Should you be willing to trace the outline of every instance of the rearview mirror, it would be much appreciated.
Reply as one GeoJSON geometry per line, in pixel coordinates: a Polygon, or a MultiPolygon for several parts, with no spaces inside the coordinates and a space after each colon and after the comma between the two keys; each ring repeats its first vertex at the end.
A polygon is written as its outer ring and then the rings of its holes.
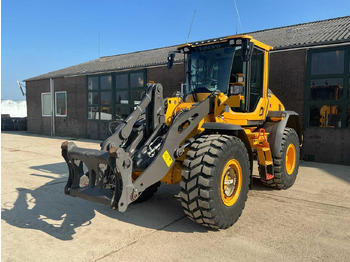
{"type": "Polygon", "coordinates": [[[171,69],[173,65],[175,56],[175,53],[174,52],[170,52],[168,56],[168,63],[167,65],[168,69],[171,69]]]}
{"type": "Polygon", "coordinates": [[[242,60],[245,61],[249,61],[251,58],[253,52],[254,44],[252,41],[251,43],[249,39],[242,39],[242,60]]]}

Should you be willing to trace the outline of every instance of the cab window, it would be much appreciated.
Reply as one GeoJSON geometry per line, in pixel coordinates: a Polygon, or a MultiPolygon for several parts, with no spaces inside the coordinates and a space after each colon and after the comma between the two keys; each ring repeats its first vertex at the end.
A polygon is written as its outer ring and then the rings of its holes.
{"type": "Polygon", "coordinates": [[[250,96],[249,111],[252,112],[255,110],[260,98],[262,98],[263,94],[263,81],[264,59],[264,52],[256,48],[254,48],[251,60],[250,82],[250,96]]]}

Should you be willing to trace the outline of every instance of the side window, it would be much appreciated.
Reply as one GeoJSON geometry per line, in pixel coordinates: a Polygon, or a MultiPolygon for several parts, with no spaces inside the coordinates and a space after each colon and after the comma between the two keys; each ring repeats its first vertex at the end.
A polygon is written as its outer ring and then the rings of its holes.
{"type": "Polygon", "coordinates": [[[331,128],[349,127],[349,109],[350,99],[348,91],[350,82],[346,73],[350,71],[348,68],[349,63],[347,63],[348,49],[342,48],[336,49],[332,48],[323,50],[317,49],[308,51],[308,68],[306,94],[307,96],[305,110],[304,125],[309,126],[331,128]]]}
{"type": "Polygon", "coordinates": [[[243,101],[247,101],[246,94],[246,86],[247,66],[247,62],[243,61],[241,57],[242,56],[241,47],[238,46],[235,51],[231,70],[229,83],[232,84],[238,84],[243,82],[244,87],[243,92],[241,94],[245,99],[241,102],[239,107],[236,107],[232,108],[233,111],[238,112],[247,112],[246,105],[243,101]]]}
{"type": "Polygon", "coordinates": [[[264,52],[259,50],[255,48],[251,59],[251,67],[250,88],[250,99],[249,110],[250,112],[254,111],[259,101],[259,100],[263,95],[263,84],[264,56],[264,52]]]}
{"type": "Polygon", "coordinates": [[[104,120],[112,120],[112,75],[110,74],[108,75],[96,76],[88,77],[88,119],[95,120],[99,119],[104,120]]]}
{"type": "Polygon", "coordinates": [[[41,100],[42,112],[42,116],[51,116],[51,109],[52,105],[51,102],[51,94],[49,93],[41,93],[41,100]]]}
{"type": "Polygon", "coordinates": [[[61,91],[63,92],[55,92],[55,115],[58,116],[67,116],[67,98],[66,91],[61,91]]]}

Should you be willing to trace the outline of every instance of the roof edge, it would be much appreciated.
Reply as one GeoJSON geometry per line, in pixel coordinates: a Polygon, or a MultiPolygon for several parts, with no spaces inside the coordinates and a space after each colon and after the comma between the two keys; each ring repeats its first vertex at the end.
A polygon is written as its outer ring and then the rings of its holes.
{"type": "MultiPolygon", "coordinates": [[[[54,74],[56,72],[62,70],[70,69],[76,67],[95,61],[101,61],[101,59],[105,59],[127,55],[137,54],[147,52],[164,49],[176,48],[182,44],[174,45],[132,52],[119,54],[117,55],[105,56],[75,65],[48,72],[40,75],[22,80],[25,82],[48,79],[53,78],[57,78],[67,76],[67,77],[72,76],[85,75],[98,73],[111,72],[117,72],[123,70],[156,66],[161,66],[166,64],[166,62],[158,62],[146,64],[142,64],[112,69],[107,69],[96,72],[97,71],[90,71],[74,73],[58,74],[51,77],[46,75],[54,74]]],[[[275,51],[292,49],[299,48],[307,48],[317,46],[327,45],[334,44],[341,44],[349,42],[350,38],[340,39],[331,41],[317,42],[313,42],[301,44],[297,44],[285,46],[275,46],[273,50],[275,51]]],[[[244,35],[248,35],[271,31],[273,30],[284,29],[323,22],[332,21],[346,18],[350,18],[350,16],[343,16],[341,17],[331,18],[327,19],[308,22],[266,29],[250,32],[244,33],[244,35]]],[[[229,36],[219,37],[220,38],[225,38],[229,36]]],[[[193,43],[202,42],[200,41],[195,41],[193,43]]],[[[181,59],[176,62],[183,61],[183,59],[181,59]]],[[[208,40],[201,40],[206,42],[208,40]]]]}
{"type": "Polygon", "coordinates": [[[349,18],[350,16],[349,14],[349,16],[345,16],[333,18],[326,19],[313,21],[307,22],[296,24],[289,25],[277,27],[264,29],[255,31],[247,32],[243,34],[253,34],[263,32],[279,29],[288,28],[297,26],[301,26],[305,25],[310,24],[321,22],[331,21],[332,20],[336,20],[344,18],[349,18]]]}

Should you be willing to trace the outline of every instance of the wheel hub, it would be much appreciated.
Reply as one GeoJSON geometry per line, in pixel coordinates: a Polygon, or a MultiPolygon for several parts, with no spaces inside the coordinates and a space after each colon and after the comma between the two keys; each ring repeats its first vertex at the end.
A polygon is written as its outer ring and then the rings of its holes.
{"type": "Polygon", "coordinates": [[[289,144],[289,146],[287,147],[285,159],[285,164],[286,170],[288,175],[291,175],[293,172],[295,167],[296,159],[296,150],[294,144],[289,144]]]}
{"type": "Polygon", "coordinates": [[[241,167],[238,161],[234,159],[228,161],[223,170],[221,181],[221,196],[223,203],[227,206],[232,206],[237,200],[241,190],[242,180],[242,172],[241,167]]]}
{"type": "Polygon", "coordinates": [[[233,194],[236,187],[237,180],[236,175],[236,174],[233,168],[229,168],[226,173],[224,179],[224,192],[227,197],[229,197],[233,194]]]}

